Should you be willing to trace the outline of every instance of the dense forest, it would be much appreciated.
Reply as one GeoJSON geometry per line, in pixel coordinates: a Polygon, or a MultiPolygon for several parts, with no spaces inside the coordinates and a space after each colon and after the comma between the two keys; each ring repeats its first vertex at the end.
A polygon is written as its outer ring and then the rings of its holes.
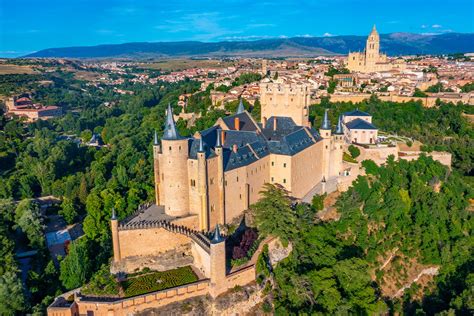
{"type": "MultiPolygon", "coordinates": [[[[62,106],[66,113],[63,117],[29,124],[18,118],[8,119],[2,115],[0,121],[0,303],[0,314],[28,313],[41,314],[54,297],[64,291],[78,287],[97,275],[111,257],[109,222],[111,208],[115,207],[119,218],[124,218],[136,209],[139,204],[153,199],[152,158],[151,146],[155,129],[161,135],[167,103],[176,104],[180,94],[192,93],[186,111],[200,114],[191,127],[181,120],[177,123],[183,136],[211,126],[217,118],[235,110],[237,102],[227,104],[225,110],[212,108],[209,94],[212,87],[198,93],[200,83],[188,80],[173,84],[160,82],[154,86],[127,81],[121,86],[134,94],[119,95],[109,86],[92,86],[60,71],[39,76],[14,78],[0,76],[0,91],[24,91],[33,88],[34,101],[62,106]],[[82,223],[85,236],[71,244],[68,255],[56,265],[51,259],[45,244],[43,230],[49,215],[61,214],[68,223],[82,223]],[[50,195],[60,198],[61,204],[44,215],[33,198],[50,195]],[[22,275],[16,252],[38,250],[26,275],[22,275]],[[101,136],[106,146],[99,148],[78,145],[78,141],[88,141],[93,133],[101,136]]],[[[413,310],[426,308],[425,303],[407,298],[400,303],[384,300],[372,282],[382,284],[383,272],[376,272],[377,258],[393,247],[400,247],[400,258],[416,256],[420,264],[440,265],[439,285],[429,293],[439,310],[450,308],[464,308],[464,295],[472,268],[466,248],[472,233],[472,219],[465,209],[470,190],[467,183],[472,179],[473,137],[472,127],[461,114],[470,112],[468,108],[460,105],[442,104],[432,109],[426,109],[416,102],[405,104],[388,103],[372,98],[360,104],[324,102],[311,108],[312,119],[319,125],[324,108],[329,107],[333,123],[340,113],[358,107],[373,114],[375,124],[381,129],[422,140],[428,150],[448,150],[454,154],[454,170],[450,172],[426,158],[414,163],[390,162],[387,167],[379,168],[367,164],[369,176],[358,179],[353,188],[343,195],[337,204],[342,220],[331,223],[314,223],[312,219],[317,207],[299,206],[296,210],[297,216],[288,218],[297,229],[291,229],[286,239],[294,244],[295,253],[273,272],[276,280],[275,305],[277,312],[294,312],[300,309],[308,312],[369,311],[387,308],[413,310]],[[383,230],[366,231],[368,222],[383,222],[395,238],[387,239],[383,230]],[[343,275],[349,271],[355,274],[361,282],[351,282],[343,275]],[[369,279],[366,271],[372,269],[377,276],[376,281],[369,279]],[[324,284],[324,289],[310,288],[312,284],[324,284]],[[425,227],[430,227],[436,234],[425,234],[425,227]],[[439,182],[441,193],[437,193],[434,188],[439,182]],[[450,287],[451,282],[457,282],[455,287],[450,287]],[[303,249],[314,249],[311,253],[303,249]],[[353,233],[344,235],[345,230],[353,233]]],[[[244,101],[245,106],[255,117],[259,117],[260,105],[258,101],[252,106],[244,101]]],[[[281,214],[274,219],[276,225],[281,214]]]]}

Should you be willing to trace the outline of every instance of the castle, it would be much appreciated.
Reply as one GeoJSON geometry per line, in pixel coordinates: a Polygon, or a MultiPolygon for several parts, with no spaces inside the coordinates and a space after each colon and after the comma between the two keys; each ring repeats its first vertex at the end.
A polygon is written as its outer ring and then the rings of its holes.
{"type": "Polygon", "coordinates": [[[307,201],[312,195],[338,189],[326,187],[328,183],[347,178],[347,166],[343,159],[343,153],[349,143],[374,144],[377,140],[377,129],[372,123],[372,116],[359,110],[347,112],[340,116],[334,131],[326,110],[319,130],[309,127],[307,91],[304,87],[286,86],[267,84],[262,104],[261,122],[257,122],[245,109],[241,101],[235,114],[218,119],[214,126],[188,137],[180,136],[174,121],[171,106],[167,108],[165,128],[161,140],[155,132],[153,144],[154,170],[156,201],[142,206],[133,215],[119,221],[113,212],[110,220],[113,250],[112,273],[116,275],[130,274],[145,268],[160,271],[189,266],[198,277],[198,281],[176,287],[127,298],[122,297],[103,299],[84,296],[77,290],[58,297],[48,308],[48,315],[62,316],[79,314],[98,315],[126,315],[193,297],[207,295],[214,298],[236,286],[244,286],[255,280],[257,259],[265,244],[271,250],[282,246],[276,238],[266,237],[247,263],[237,267],[229,267],[226,249],[226,237],[221,234],[220,226],[239,223],[250,205],[258,201],[265,183],[281,184],[296,199],[307,201]],[[273,110],[279,115],[271,115],[273,110]]]}
{"type": "Polygon", "coordinates": [[[366,49],[362,52],[355,52],[349,53],[347,61],[347,67],[350,71],[366,73],[377,72],[389,71],[395,67],[394,64],[390,63],[386,55],[381,53],[380,52],[380,37],[374,24],[371,32],[368,37],[366,43],[366,49]]]}

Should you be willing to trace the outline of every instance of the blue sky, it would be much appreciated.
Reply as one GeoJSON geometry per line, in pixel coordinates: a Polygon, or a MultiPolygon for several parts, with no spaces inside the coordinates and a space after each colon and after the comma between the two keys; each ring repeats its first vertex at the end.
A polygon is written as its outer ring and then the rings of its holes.
{"type": "Polygon", "coordinates": [[[259,39],[272,37],[353,35],[364,35],[369,33],[372,25],[376,24],[380,33],[403,32],[426,33],[459,32],[474,32],[474,0],[452,0],[448,1],[432,0],[391,0],[337,0],[315,1],[304,0],[286,1],[268,0],[264,1],[210,0],[12,0],[0,0],[0,56],[13,57],[46,48],[146,41],[171,41],[190,40],[209,41],[259,39]]]}

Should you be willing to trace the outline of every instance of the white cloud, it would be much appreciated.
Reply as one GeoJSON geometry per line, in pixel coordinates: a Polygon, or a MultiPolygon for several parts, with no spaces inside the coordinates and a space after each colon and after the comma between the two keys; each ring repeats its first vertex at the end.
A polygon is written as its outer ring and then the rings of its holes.
{"type": "Polygon", "coordinates": [[[430,27],[435,28],[440,28],[443,26],[439,24],[434,24],[430,27]]]}
{"type": "Polygon", "coordinates": [[[420,28],[424,29],[428,27],[428,26],[424,24],[420,26],[422,27],[420,28]]]}
{"type": "Polygon", "coordinates": [[[326,31],[323,35],[323,37],[330,37],[334,36],[334,34],[327,32],[326,31]]]}

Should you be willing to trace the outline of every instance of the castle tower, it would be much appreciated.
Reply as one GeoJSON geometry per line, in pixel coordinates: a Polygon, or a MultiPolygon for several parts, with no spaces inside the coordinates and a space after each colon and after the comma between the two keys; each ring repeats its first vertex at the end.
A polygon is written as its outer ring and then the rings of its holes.
{"type": "Polygon", "coordinates": [[[199,222],[200,229],[205,231],[209,230],[208,194],[207,173],[207,169],[206,150],[205,152],[202,135],[199,142],[199,147],[197,155],[198,165],[198,187],[201,205],[201,210],[199,216],[200,221],[199,222]]]}
{"type": "Polygon", "coordinates": [[[344,134],[342,117],[340,114],[337,126],[334,134],[332,137],[332,143],[330,161],[330,166],[329,177],[334,177],[338,176],[342,170],[343,148],[344,140],[344,134]]]}
{"type": "Polygon", "coordinates": [[[329,172],[330,168],[329,167],[331,162],[330,158],[331,146],[331,126],[330,122],[328,118],[328,109],[326,109],[324,115],[322,123],[320,128],[319,133],[322,139],[323,146],[322,155],[322,182],[328,181],[329,177],[329,172]]]}
{"type": "Polygon", "coordinates": [[[161,180],[158,184],[159,190],[159,200],[165,207],[165,213],[171,216],[179,217],[188,215],[189,211],[189,197],[188,174],[188,168],[187,163],[188,159],[189,145],[188,139],[181,137],[178,132],[174,121],[171,106],[168,104],[165,130],[161,142],[161,152],[159,155],[158,170],[161,180]]]}
{"type": "Polygon", "coordinates": [[[113,247],[113,258],[114,262],[119,262],[121,259],[120,248],[119,237],[118,228],[119,222],[116,216],[115,210],[116,209],[112,208],[112,215],[110,221],[111,227],[111,231],[113,247]]]}
{"type": "Polygon", "coordinates": [[[156,205],[160,205],[160,196],[159,192],[160,182],[159,161],[159,155],[161,152],[161,147],[158,140],[158,136],[156,130],[154,133],[153,151],[154,167],[155,194],[155,203],[156,205]]]}
{"type": "Polygon", "coordinates": [[[218,207],[219,214],[218,223],[223,225],[225,222],[225,199],[224,176],[224,162],[222,142],[222,138],[221,134],[225,132],[219,129],[217,131],[217,138],[215,148],[215,152],[218,158],[218,179],[219,199],[219,203],[218,207]]]}
{"type": "Polygon", "coordinates": [[[380,38],[375,26],[376,25],[374,25],[372,30],[367,39],[366,44],[366,52],[365,50],[366,56],[366,65],[374,66],[379,60],[380,38]]]}
{"type": "Polygon", "coordinates": [[[220,225],[216,225],[213,237],[210,244],[210,285],[209,290],[211,297],[216,297],[227,290],[226,283],[226,262],[225,239],[220,235],[219,226],[220,225]]]}
{"type": "Polygon", "coordinates": [[[309,117],[310,95],[309,85],[303,84],[290,84],[268,83],[260,83],[261,123],[273,116],[291,117],[296,124],[302,126],[309,126],[309,117]]]}

